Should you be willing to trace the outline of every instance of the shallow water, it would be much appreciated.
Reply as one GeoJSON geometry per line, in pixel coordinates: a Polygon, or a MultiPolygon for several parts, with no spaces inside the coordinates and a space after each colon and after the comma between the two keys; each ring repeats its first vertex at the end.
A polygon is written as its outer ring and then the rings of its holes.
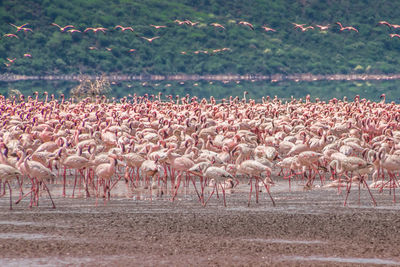
{"type": "Polygon", "coordinates": [[[282,256],[282,260],[295,261],[302,261],[300,262],[308,261],[327,262],[336,263],[347,264],[345,263],[352,264],[369,265],[373,264],[380,265],[394,265],[399,266],[400,262],[398,261],[394,261],[390,259],[368,258],[348,258],[334,257],[312,256],[282,256]]]}
{"type": "MultiPolygon", "coordinates": [[[[0,239],[10,243],[5,247],[0,246],[7,257],[0,259],[0,266],[52,266],[114,264],[118,265],[133,264],[144,264],[150,266],[159,264],[174,265],[179,261],[188,265],[225,265],[229,262],[244,265],[276,264],[284,266],[288,264],[307,263],[313,264],[400,265],[400,260],[397,255],[399,244],[396,240],[388,240],[400,226],[396,226],[400,204],[392,202],[393,198],[387,190],[382,193],[371,190],[379,206],[374,207],[366,189],[362,189],[358,201],[358,188],[353,188],[348,199],[348,206],[344,207],[345,192],[338,194],[337,188],[317,188],[304,192],[302,181],[293,181],[289,192],[288,182],[275,178],[276,184],[269,188],[276,204],[275,208],[265,190],[259,193],[258,205],[254,191],[248,207],[249,187],[244,180],[237,188],[227,191],[226,198],[227,207],[224,207],[221,191],[218,197],[215,192],[206,207],[202,206],[192,185],[188,188],[182,188],[174,202],[168,190],[161,196],[142,187],[129,191],[122,181],[112,190],[111,200],[106,202],[99,198],[85,198],[83,189],[76,189],[76,198],[62,197],[62,184],[49,185],[57,209],[52,209],[50,200],[46,192],[41,193],[39,207],[28,208],[30,200],[29,196],[18,205],[13,205],[14,210],[10,211],[8,194],[0,199],[0,239]],[[20,256],[13,256],[16,250],[28,246],[20,256]],[[380,242],[375,243],[369,242],[370,235],[380,242]],[[38,246],[42,249],[40,253],[35,253],[38,246]],[[88,246],[91,252],[85,255],[88,246]],[[136,253],[138,247],[144,249],[136,253]],[[373,251],[377,246],[380,252],[373,251]],[[226,252],[228,246],[232,252],[226,252]]],[[[72,195],[72,184],[67,185],[67,196],[72,195]]],[[[19,190],[14,190],[13,200],[18,199],[19,190]]],[[[205,199],[211,192],[211,188],[205,188],[205,199]]]]}

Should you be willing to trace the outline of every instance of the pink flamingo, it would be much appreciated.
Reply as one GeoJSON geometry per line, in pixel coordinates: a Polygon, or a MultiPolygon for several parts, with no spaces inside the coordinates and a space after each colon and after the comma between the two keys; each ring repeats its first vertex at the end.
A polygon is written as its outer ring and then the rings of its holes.
{"type": "Polygon", "coordinates": [[[5,195],[6,185],[7,184],[9,189],[10,199],[10,210],[12,210],[12,190],[10,185],[10,181],[11,183],[13,179],[18,179],[18,176],[22,176],[21,172],[15,168],[9,165],[4,164],[0,164],[0,185],[3,184],[3,193],[1,194],[0,195],[1,196],[5,195]]]}
{"type": "Polygon", "coordinates": [[[350,31],[354,31],[358,33],[358,30],[355,28],[351,26],[343,27],[341,23],[340,22],[336,22],[336,25],[337,23],[340,27],[340,31],[348,30],[350,31]]]}

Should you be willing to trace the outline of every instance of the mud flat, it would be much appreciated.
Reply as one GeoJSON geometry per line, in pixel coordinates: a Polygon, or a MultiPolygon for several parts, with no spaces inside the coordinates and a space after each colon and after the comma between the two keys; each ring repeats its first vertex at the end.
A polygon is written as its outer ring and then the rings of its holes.
{"type": "Polygon", "coordinates": [[[24,200],[10,212],[8,196],[0,198],[0,266],[64,266],[68,265],[107,266],[113,264],[117,266],[166,266],[210,265],[225,266],[258,266],[263,265],[286,266],[377,266],[400,265],[400,204],[392,202],[393,196],[387,191],[380,193],[373,189],[378,206],[374,208],[366,189],[362,190],[358,204],[358,189],[353,189],[348,200],[349,206],[343,207],[344,194],[338,195],[337,190],[317,188],[310,191],[303,191],[301,186],[294,184],[290,193],[282,181],[271,189],[277,206],[273,207],[266,193],[261,193],[259,204],[255,203],[254,194],[250,207],[247,206],[248,194],[246,184],[227,195],[227,208],[223,206],[222,198],[213,197],[205,208],[200,205],[196,194],[190,191],[181,193],[173,203],[168,196],[159,197],[153,196],[150,200],[148,195],[127,197],[116,189],[115,194],[105,206],[101,199],[96,207],[94,198],[63,198],[58,194],[60,185],[52,185],[51,190],[58,209],[53,210],[46,194],[41,198],[39,207],[28,208],[29,200],[24,200]]]}

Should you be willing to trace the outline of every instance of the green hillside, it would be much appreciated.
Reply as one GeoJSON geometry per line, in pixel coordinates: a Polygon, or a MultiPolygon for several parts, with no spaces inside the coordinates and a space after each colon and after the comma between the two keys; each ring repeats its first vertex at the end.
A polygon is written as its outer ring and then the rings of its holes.
{"type": "Polygon", "coordinates": [[[376,23],[382,20],[395,24],[400,23],[400,11],[397,1],[385,0],[341,1],[337,0],[303,0],[299,1],[279,0],[222,1],[212,0],[189,1],[161,0],[132,1],[124,0],[72,0],[68,1],[50,0],[24,1],[2,0],[0,6],[0,73],[30,74],[93,73],[209,74],[230,73],[238,74],[307,73],[321,74],[342,73],[398,73],[400,45],[400,39],[388,36],[397,30],[376,23]],[[52,22],[64,26],[70,24],[83,33],[61,32],[52,22]],[[313,30],[302,31],[293,27],[293,22],[315,26],[313,30]],[[348,26],[354,26],[360,31],[340,31],[337,20],[348,26]],[[107,29],[105,33],[82,32],[89,27],[103,27],[107,29]],[[31,31],[17,31],[10,23],[18,26],[28,22],[31,31]],[[194,26],[177,24],[175,20],[197,22],[194,26]],[[131,26],[135,31],[115,29],[115,25],[131,26]],[[252,23],[255,29],[237,23],[242,20],[252,23]],[[326,32],[316,28],[317,24],[330,26],[326,32]],[[268,33],[262,29],[263,24],[277,31],[268,33]],[[150,43],[142,38],[160,36],[150,43]],[[223,25],[225,29],[209,25],[216,22],[223,25]],[[168,26],[160,29],[153,28],[150,24],[168,26]],[[4,36],[7,34],[16,34],[18,38],[4,36]],[[30,53],[31,57],[23,56],[30,53]]]}

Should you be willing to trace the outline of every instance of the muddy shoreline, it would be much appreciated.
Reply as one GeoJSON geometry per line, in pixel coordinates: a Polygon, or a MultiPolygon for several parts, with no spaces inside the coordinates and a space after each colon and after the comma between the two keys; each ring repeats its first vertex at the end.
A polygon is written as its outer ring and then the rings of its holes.
{"type": "Polygon", "coordinates": [[[261,193],[260,202],[256,204],[254,198],[247,208],[248,193],[240,190],[228,195],[226,209],[221,198],[213,197],[207,207],[202,207],[194,193],[182,194],[173,203],[168,196],[144,199],[115,196],[105,205],[100,201],[96,207],[94,199],[72,199],[54,195],[57,209],[53,210],[49,200],[44,194],[39,207],[28,208],[29,200],[23,200],[12,212],[8,210],[8,196],[0,198],[0,265],[5,266],[31,265],[36,266],[94,265],[139,266],[169,265],[178,266],[258,266],[263,265],[286,266],[317,266],[324,265],[343,266],[400,265],[399,247],[400,243],[400,204],[393,203],[388,191],[382,193],[372,190],[379,206],[374,207],[366,190],[362,190],[358,205],[358,189],[353,189],[350,195],[348,207],[343,207],[344,194],[338,195],[337,190],[317,188],[310,191],[305,191],[293,189],[289,192],[277,186],[271,190],[277,205],[273,207],[266,193],[261,193]]]}

